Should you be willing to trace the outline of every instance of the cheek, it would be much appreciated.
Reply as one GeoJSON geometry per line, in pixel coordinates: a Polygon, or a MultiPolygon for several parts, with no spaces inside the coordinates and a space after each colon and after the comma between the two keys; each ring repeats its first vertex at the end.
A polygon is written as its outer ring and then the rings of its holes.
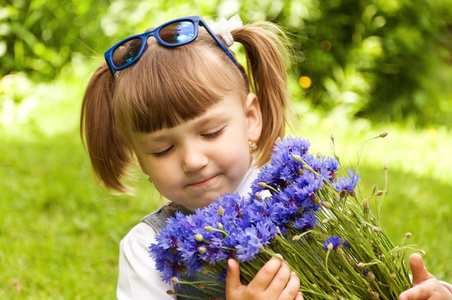
{"type": "Polygon", "coordinates": [[[236,138],[234,139],[223,147],[220,155],[217,155],[217,161],[224,166],[239,171],[244,169],[248,170],[251,159],[249,148],[248,141],[242,137],[241,139],[236,138]]]}
{"type": "Polygon", "coordinates": [[[148,162],[146,166],[150,179],[154,182],[155,186],[169,182],[171,182],[167,180],[170,179],[173,173],[174,173],[173,168],[172,161],[165,162],[165,160],[158,160],[152,163],[148,162]]]}

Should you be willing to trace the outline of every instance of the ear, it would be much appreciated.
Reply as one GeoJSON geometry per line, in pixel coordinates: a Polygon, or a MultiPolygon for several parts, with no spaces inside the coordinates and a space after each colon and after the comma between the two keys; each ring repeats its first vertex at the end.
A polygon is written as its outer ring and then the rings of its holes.
{"type": "Polygon", "coordinates": [[[146,171],[148,170],[146,170],[144,165],[139,155],[136,150],[135,146],[133,144],[132,147],[136,156],[143,173],[149,176],[149,172],[146,171]]]}
{"type": "Polygon", "coordinates": [[[257,96],[251,92],[247,97],[245,111],[247,122],[248,131],[248,135],[249,141],[256,143],[259,139],[261,134],[262,128],[262,115],[260,107],[257,96]]]}

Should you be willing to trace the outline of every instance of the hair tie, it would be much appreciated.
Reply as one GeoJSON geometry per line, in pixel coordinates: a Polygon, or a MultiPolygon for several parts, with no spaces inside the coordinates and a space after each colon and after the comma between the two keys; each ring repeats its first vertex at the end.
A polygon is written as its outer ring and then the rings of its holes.
{"type": "Polygon", "coordinates": [[[226,20],[223,16],[218,22],[210,21],[209,22],[209,28],[216,34],[221,36],[224,40],[227,46],[230,47],[234,42],[234,40],[232,36],[231,31],[241,28],[243,25],[243,23],[238,14],[236,14],[228,20],[226,20]]]}

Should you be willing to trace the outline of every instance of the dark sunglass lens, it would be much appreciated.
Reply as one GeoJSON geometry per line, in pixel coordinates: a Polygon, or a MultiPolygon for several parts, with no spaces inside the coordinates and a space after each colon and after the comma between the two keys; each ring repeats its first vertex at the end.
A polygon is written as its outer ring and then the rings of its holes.
{"type": "Polygon", "coordinates": [[[143,41],[139,38],[135,38],[128,41],[122,44],[118,47],[116,49],[113,53],[112,56],[112,60],[115,67],[120,67],[125,65],[136,58],[141,48],[142,42],[143,41]]]}
{"type": "Polygon", "coordinates": [[[159,31],[159,36],[161,40],[169,44],[178,44],[186,42],[192,40],[195,35],[195,27],[193,22],[189,21],[182,21],[180,22],[176,22],[168,25],[163,28],[159,31]]]}

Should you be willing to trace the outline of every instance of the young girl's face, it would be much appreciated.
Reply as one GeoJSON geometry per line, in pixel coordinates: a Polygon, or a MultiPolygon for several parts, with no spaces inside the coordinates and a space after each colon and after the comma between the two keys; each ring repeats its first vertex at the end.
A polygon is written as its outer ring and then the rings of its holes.
{"type": "Polygon", "coordinates": [[[257,99],[254,94],[249,94],[245,104],[236,94],[229,94],[217,103],[208,108],[206,112],[200,116],[172,128],[167,128],[149,133],[133,133],[132,138],[137,156],[143,171],[148,175],[159,192],[165,197],[176,203],[192,208],[200,208],[208,205],[223,193],[233,193],[241,183],[251,165],[252,159],[249,148],[248,140],[258,141],[261,131],[262,117],[257,99]]]}

